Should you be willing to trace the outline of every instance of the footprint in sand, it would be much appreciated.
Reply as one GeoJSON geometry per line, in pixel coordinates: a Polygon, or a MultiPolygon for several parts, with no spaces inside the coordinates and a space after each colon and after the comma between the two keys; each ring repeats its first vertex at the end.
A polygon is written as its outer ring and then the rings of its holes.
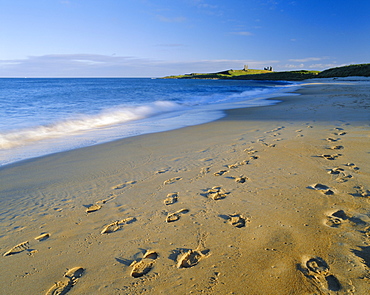
{"type": "Polygon", "coordinates": [[[132,277],[137,278],[141,277],[145,275],[151,271],[154,265],[155,261],[158,257],[158,256],[157,252],[153,251],[147,251],[144,255],[142,259],[138,261],[134,261],[130,266],[132,267],[131,274],[132,277]]]}
{"type": "Polygon", "coordinates": [[[246,165],[250,162],[247,160],[243,160],[245,161],[235,163],[233,164],[228,165],[226,166],[230,169],[234,169],[239,167],[240,166],[246,165]]]}
{"type": "Polygon", "coordinates": [[[165,181],[164,180],[164,185],[172,184],[176,182],[177,181],[182,180],[182,178],[180,177],[175,177],[170,179],[169,179],[165,181]]]}
{"type": "Polygon", "coordinates": [[[355,216],[349,216],[342,210],[338,210],[334,212],[327,216],[326,223],[327,226],[336,228],[340,226],[345,223],[348,223],[353,226],[365,226],[367,223],[360,218],[355,216]]]}
{"type": "Polygon", "coordinates": [[[335,138],[337,139],[333,138],[330,137],[325,139],[330,142],[335,142],[341,140],[339,138],[335,138]]]}
{"type": "Polygon", "coordinates": [[[318,290],[324,294],[326,294],[331,291],[338,291],[342,289],[342,287],[338,279],[334,275],[330,273],[330,269],[327,263],[322,258],[318,257],[314,257],[305,261],[299,268],[302,272],[318,289],[318,290]]]}
{"type": "Polygon", "coordinates": [[[201,260],[209,256],[208,252],[210,251],[208,250],[203,251],[195,250],[189,250],[187,251],[179,254],[177,260],[177,268],[189,268],[194,266],[198,264],[200,260],[201,260]]]}
{"type": "Polygon", "coordinates": [[[276,132],[280,130],[285,128],[285,126],[280,126],[282,127],[277,127],[274,129],[269,131],[263,132],[266,133],[271,133],[276,132]]]}
{"type": "Polygon", "coordinates": [[[105,204],[110,201],[117,197],[116,196],[112,194],[108,196],[108,198],[98,201],[94,204],[88,206],[85,211],[87,212],[85,213],[90,213],[95,212],[101,209],[103,204],[105,204]]]}
{"type": "Polygon", "coordinates": [[[367,238],[370,238],[370,226],[366,228],[365,228],[363,232],[367,238]]]}
{"type": "Polygon", "coordinates": [[[2,255],[4,256],[8,256],[12,255],[17,254],[25,250],[28,250],[30,246],[29,241],[25,241],[25,242],[20,243],[13,247],[2,255]]]}
{"type": "Polygon", "coordinates": [[[257,155],[253,155],[255,156],[251,156],[250,159],[255,160],[259,158],[259,156],[257,155]]]}
{"type": "MultiPolygon", "coordinates": [[[[8,256],[20,253],[26,250],[30,253],[27,253],[31,255],[38,252],[37,250],[31,250],[29,241],[25,241],[25,242],[20,243],[13,247],[2,255],[4,256],[8,256]]],[[[44,233],[34,238],[36,240],[40,242],[47,240],[50,236],[50,233],[44,233]]]]}
{"type": "Polygon", "coordinates": [[[343,222],[349,218],[343,210],[339,210],[327,216],[326,224],[327,226],[336,228],[342,225],[343,222]]]}
{"type": "Polygon", "coordinates": [[[349,174],[347,174],[343,172],[340,177],[339,175],[336,179],[337,182],[342,183],[346,182],[351,179],[353,178],[353,176],[349,174]]]}
{"type": "Polygon", "coordinates": [[[347,132],[341,131],[339,132],[334,132],[333,134],[337,136],[342,136],[348,133],[345,133],[347,132]]]}
{"type": "Polygon", "coordinates": [[[170,205],[176,203],[178,200],[178,193],[176,192],[177,193],[172,193],[168,194],[165,200],[164,199],[164,204],[166,205],[170,205]]]}
{"type": "Polygon", "coordinates": [[[105,204],[110,201],[116,198],[116,195],[112,194],[110,194],[107,198],[96,202],[96,204],[105,204]]]}
{"type": "Polygon", "coordinates": [[[361,186],[355,186],[354,189],[356,189],[356,193],[351,194],[352,196],[357,197],[363,197],[365,198],[370,197],[370,190],[366,189],[364,186],[360,185],[361,186]]]}
{"type": "Polygon", "coordinates": [[[354,163],[348,163],[344,165],[350,168],[348,169],[350,169],[356,172],[357,171],[361,168],[357,167],[354,163]]]}
{"type": "Polygon", "coordinates": [[[323,155],[319,155],[317,156],[325,159],[328,160],[334,160],[339,157],[343,155],[341,154],[321,154],[323,155]]]}
{"type": "Polygon", "coordinates": [[[344,169],[337,167],[336,168],[330,169],[328,172],[328,174],[333,174],[337,175],[345,171],[344,170],[344,169]]]}
{"type": "Polygon", "coordinates": [[[230,214],[232,215],[228,215],[228,223],[229,223],[235,227],[237,228],[241,228],[246,226],[247,225],[245,224],[250,222],[250,219],[248,218],[246,218],[239,214],[230,214]]]}
{"type": "Polygon", "coordinates": [[[345,148],[341,145],[335,145],[337,146],[333,146],[328,149],[334,150],[338,150],[343,149],[345,148]]]}
{"type": "Polygon", "coordinates": [[[246,182],[248,178],[242,175],[241,175],[238,177],[233,178],[235,179],[235,182],[240,183],[244,183],[246,182]]]}
{"type": "Polygon", "coordinates": [[[328,186],[321,184],[318,183],[308,187],[308,188],[320,191],[324,194],[327,195],[333,195],[334,193],[335,192],[328,187],[328,186]]]}
{"type": "Polygon", "coordinates": [[[227,170],[221,170],[219,171],[214,173],[215,176],[222,176],[224,174],[230,172],[227,170]]]}
{"type": "Polygon", "coordinates": [[[125,224],[129,224],[137,220],[136,219],[135,217],[130,217],[128,218],[124,218],[126,219],[116,221],[105,226],[101,232],[101,234],[106,234],[114,232],[120,230],[125,224]]]}
{"type": "Polygon", "coordinates": [[[103,207],[102,206],[98,204],[94,204],[86,208],[86,213],[91,213],[99,210],[103,207]]]}
{"type": "Polygon", "coordinates": [[[226,166],[230,169],[234,169],[239,167],[239,163],[235,163],[233,164],[228,165],[226,166]]]}
{"type": "Polygon", "coordinates": [[[156,174],[161,174],[165,173],[169,171],[169,169],[161,169],[157,171],[156,170],[156,174]]]}
{"type": "Polygon", "coordinates": [[[181,214],[185,214],[189,212],[189,210],[187,209],[181,209],[173,213],[168,214],[166,218],[166,222],[169,223],[179,220],[181,216],[181,214]]]}
{"type": "Polygon", "coordinates": [[[336,181],[340,183],[343,183],[354,177],[352,175],[348,174],[344,171],[345,170],[339,167],[335,167],[337,168],[330,169],[328,170],[328,174],[336,175],[337,176],[336,181]]]}
{"type": "Polygon", "coordinates": [[[64,279],[55,283],[45,294],[46,295],[60,295],[65,294],[70,291],[73,286],[78,282],[78,280],[83,274],[85,270],[81,267],[74,267],[66,272],[64,275],[64,279]]]}
{"type": "Polygon", "coordinates": [[[117,185],[112,188],[113,189],[117,190],[122,189],[129,185],[135,184],[137,182],[135,181],[127,181],[127,182],[117,185]]]}
{"type": "MultiPolygon", "coordinates": [[[[276,144],[270,144],[265,142],[261,142],[262,145],[269,147],[276,147],[276,144]]],[[[274,136],[276,136],[275,134],[274,136]]]]}
{"type": "Polygon", "coordinates": [[[259,151],[252,149],[254,148],[246,148],[248,149],[244,149],[244,151],[251,155],[256,153],[259,151]]]}
{"type": "Polygon", "coordinates": [[[203,167],[202,169],[201,167],[200,174],[204,174],[202,175],[209,173],[210,171],[210,167],[203,167]]]}
{"type": "Polygon", "coordinates": [[[36,240],[40,242],[45,240],[49,238],[50,236],[50,234],[49,233],[46,233],[42,234],[34,238],[36,240]]]}
{"type": "Polygon", "coordinates": [[[219,186],[215,186],[208,190],[206,194],[207,196],[208,197],[214,200],[220,200],[226,198],[226,196],[228,193],[219,186]]]}

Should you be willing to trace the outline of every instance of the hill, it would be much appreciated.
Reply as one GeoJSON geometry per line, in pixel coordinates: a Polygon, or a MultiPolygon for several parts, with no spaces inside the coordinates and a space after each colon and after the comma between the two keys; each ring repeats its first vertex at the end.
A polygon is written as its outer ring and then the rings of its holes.
{"type": "Polygon", "coordinates": [[[247,69],[249,70],[229,70],[213,73],[195,73],[163,77],[169,79],[221,79],[244,80],[276,80],[297,81],[314,78],[328,78],[337,77],[360,76],[370,77],[370,64],[357,64],[334,68],[322,71],[309,71],[305,70],[276,72],[265,70],[247,69]]]}
{"type": "Polygon", "coordinates": [[[350,65],[346,66],[333,68],[325,70],[319,73],[318,76],[320,78],[341,77],[356,76],[362,76],[369,77],[370,75],[370,64],[353,64],[355,65],[350,65]]]}
{"type": "Polygon", "coordinates": [[[298,71],[276,72],[265,70],[247,69],[249,70],[228,70],[220,72],[212,73],[196,73],[181,75],[163,77],[169,79],[222,79],[245,80],[293,80],[291,81],[302,80],[317,77],[318,71],[304,71],[306,70],[298,71]]]}

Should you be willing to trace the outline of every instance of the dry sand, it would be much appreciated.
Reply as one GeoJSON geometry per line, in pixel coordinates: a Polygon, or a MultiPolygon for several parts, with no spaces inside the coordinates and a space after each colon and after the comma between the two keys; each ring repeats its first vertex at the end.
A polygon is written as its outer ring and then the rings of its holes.
{"type": "Polygon", "coordinates": [[[212,123],[166,132],[135,137],[22,162],[0,169],[1,215],[0,258],[0,294],[153,294],[370,294],[370,80],[353,78],[311,80],[298,91],[302,95],[281,97],[284,102],[274,106],[230,110],[227,117],[212,123]]]}

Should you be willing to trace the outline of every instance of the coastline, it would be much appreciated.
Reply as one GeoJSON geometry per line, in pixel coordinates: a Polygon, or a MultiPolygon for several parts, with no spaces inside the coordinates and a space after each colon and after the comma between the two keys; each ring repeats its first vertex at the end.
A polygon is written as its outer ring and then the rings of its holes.
{"type": "Polygon", "coordinates": [[[1,267],[8,270],[0,275],[1,294],[21,294],[27,291],[33,294],[43,294],[58,281],[63,281],[63,273],[74,266],[86,269],[71,290],[70,294],[162,294],[167,293],[178,294],[203,292],[211,294],[311,294],[318,292],[333,294],[366,293],[369,289],[367,275],[370,265],[368,228],[370,224],[369,197],[370,165],[368,147],[370,126],[368,105],[370,81],[365,79],[353,81],[321,79],[308,81],[295,92],[302,95],[279,97],[280,103],[270,106],[226,110],[227,116],[214,122],[163,132],[143,135],[11,164],[0,168],[0,185],[2,192],[1,249],[3,253],[18,244],[29,240],[29,248],[1,258],[1,267]],[[177,268],[182,253],[193,249],[193,265],[177,268]],[[134,262],[145,264],[150,271],[137,278],[133,276],[134,262]],[[103,228],[113,222],[125,220],[114,233],[100,234],[103,228]],[[178,201],[168,205],[163,202],[174,192],[178,201]],[[87,214],[86,208],[96,203],[102,208],[87,214]],[[49,232],[50,237],[39,242],[33,238],[49,232]],[[178,220],[165,222],[172,213],[176,213],[178,220]],[[146,258],[145,251],[154,251],[158,255],[146,258]],[[312,261],[321,267],[320,272],[310,265],[312,261]],[[341,145],[343,149],[330,149],[341,145]]]}
{"type": "MultiPolygon", "coordinates": [[[[110,100],[102,101],[98,99],[102,93],[98,92],[91,106],[83,105],[78,109],[76,105],[85,104],[86,100],[71,102],[71,97],[65,97],[59,92],[55,93],[55,102],[45,101],[52,108],[48,108],[38,116],[28,117],[29,113],[21,111],[17,118],[10,118],[2,124],[0,135],[0,167],[23,160],[108,142],[138,135],[167,131],[214,121],[223,117],[225,109],[263,105],[276,103],[265,98],[279,95],[284,91],[294,89],[295,83],[275,82],[276,83],[225,81],[184,81],[178,82],[169,80],[154,84],[150,79],[120,79],[118,83],[124,87],[133,88],[131,94],[118,103],[116,84],[110,79],[90,79],[86,82],[82,82],[78,79],[66,79],[46,80],[41,83],[36,78],[37,89],[41,92],[44,85],[49,92],[51,87],[57,86],[61,89],[68,88],[78,96],[80,91],[74,87],[81,83],[86,92],[93,91],[90,86],[98,83],[100,91],[112,83],[115,90],[110,100]],[[151,86],[152,90],[148,91],[147,98],[139,102],[135,107],[130,105],[138,94],[136,89],[141,87],[146,88],[151,86]],[[58,99],[64,101],[63,106],[59,105],[59,109],[52,111],[54,103],[58,105],[58,99]],[[209,90],[208,94],[197,93],[197,86],[209,90]],[[159,91],[164,93],[160,98],[156,96],[159,91]],[[184,87],[190,83],[193,87],[184,87]],[[76,113],[70,116],[69,112],[76,113]]],[[[10,112],[16,113],[18,99],[8,106],[10,112]]],[[[34,105],[29,112],[36,111],[34,105]]],[[[2,98],[8,95],[2,91],[2,98]]],[[[9,87],[16,86],[10,82],[9,87]]],[[[32,101],[37,98],[29,97],[32,101]]],[[[7,114],[3,113],[4,119],[7,114]]]]}

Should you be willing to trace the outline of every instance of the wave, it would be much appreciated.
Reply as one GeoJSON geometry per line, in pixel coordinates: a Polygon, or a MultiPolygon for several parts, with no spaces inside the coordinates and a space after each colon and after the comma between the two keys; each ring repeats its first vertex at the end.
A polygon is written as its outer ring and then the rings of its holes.
{"type": "Polygon", "coordinates": [[[17,130],[10,132],[0,134],[0,150],[4,150],[16,147],[47,139],[66,136],[101,128],[107,128],[107,127],[131,121],[144,119],[156,115],[181,109],[181,106],[173,102],[165,101],[158,101],[151,104],[133,107],[121,107],[117,109],[111,109],[102,111],[100,114],[94,115],[82,115],[77,118],[67,120],[48,125],[43,125],[25,129],[17,130]]]}

